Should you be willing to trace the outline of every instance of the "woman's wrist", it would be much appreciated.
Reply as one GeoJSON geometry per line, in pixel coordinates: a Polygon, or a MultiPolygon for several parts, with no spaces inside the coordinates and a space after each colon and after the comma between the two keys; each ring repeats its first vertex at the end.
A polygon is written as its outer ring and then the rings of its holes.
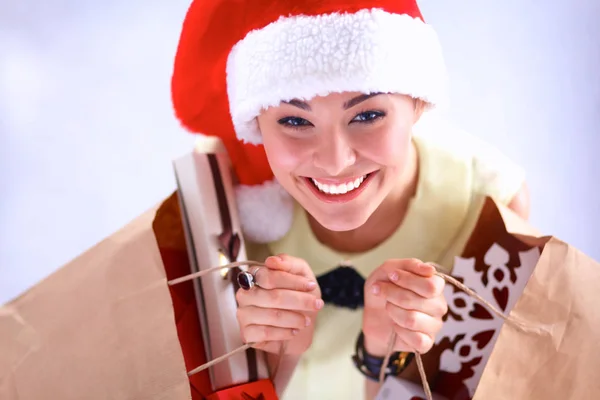
{"type": "Polygon", "coordinates": [[[375,357],[380,357],[382,358],[386,356],[387,350],[387,344],[378,342],[371,337],[364,335],[364,348],[367,353],[375,357]]]}
{"type": "Polygon", "coordinates": [[[361,373],[371,380],[378,380],[382,369],[384,369],[385,376],[391,375],[398,376],[412,360],[414,354],[395,352],[390,355],[387,365],[383,365],[387,354],[387,345],[378,345],[371,342],[372,347],[368,348],[365,335],[361,331],[356,342],[355,353],[352,360],[361,373]]]}

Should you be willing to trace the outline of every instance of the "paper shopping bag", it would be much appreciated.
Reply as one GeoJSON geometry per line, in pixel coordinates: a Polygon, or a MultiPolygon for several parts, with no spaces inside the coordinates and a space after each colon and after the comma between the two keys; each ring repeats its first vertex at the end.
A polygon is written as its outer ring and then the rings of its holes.
{"type": "MultiPolygon", "coordinates": [[[[525,287],[511,312],[513,316],[532,325],[547,328],[548,333],[540,335],[526,335],[506,326],[500,331],[498,338],[475,393],[474,399],[574,399],[583,400],[600,398],[600,341],[597,336],[600,331],[600,313],[594,309],[600,297],[600,264],[569,244],[555,237],[540,238],[532,235],[528,227],[506,208],[498,208],[506,226],[506,230],[522,243],[529,246],[543,246],[543,250],[525,287]]],[[[491,202],[488,207],[493,214],[491,202]]],[[[522,260],[524,253],[518,253],[522,260]]]]}
{"type": "Polygon", "coordinates": [[[72,261],[13,301],[0,308],[0,398],[4,400],[72,399],[190,399],[190,387],[175,321],[174,310],[160,253],[152,228],[156,210],[150,210],[122,229],[72,261]]]}
{"type": "Polygon", "coordinates": [[[262,354],[247,352],[189,377],[186,373],[242,342],[235,318],[236,307],[232,280],[233,274],[171,285],[167,282],[221,262],[218,255],[243,260],[243,243],[229,240],[239,230],[234,209],[223,209],[223,202],[232,208],[231,183],[227,178],[227,161],[223,154],[195,152],[180,160],[192,160],[191,169],[177,168],[178,178],[182,181],[191,177],[211,177],[197,181],[198,185],[180,184],[179,191],[120,230],[69,263],[16,299],[0,308],[0,400],[74,399],[179,399],[232,398],[249,395],[267,400],[277,400],[262,354]],[[230,227],[224,227],[219,219],[224,210],[230,213],[230,227]]]}
{"type": "MultiPolygon", "coordinates": [[[[537,231],[505,207],[488,198],[483,205],[479,218],[465,247],[462,256],[455,259],[452,275],[503,312],[531,327],[531,332],[525,332],[505,323],[480,303],[451,285],[446,285],[445,294],[450,309],[433,350],[424,356],[431,386],[436,395],[452,400],[495,399],[528,400],[571,399],[597,399],[600,394],[600,341],[596,338],[600,328],[600,313],[594,311],[600,285],[600,264],[558,238],[540,235],[537,231]]],[[[410,399],[424,399],[423,389],[407,384],[412,389],[410,399]]]]}

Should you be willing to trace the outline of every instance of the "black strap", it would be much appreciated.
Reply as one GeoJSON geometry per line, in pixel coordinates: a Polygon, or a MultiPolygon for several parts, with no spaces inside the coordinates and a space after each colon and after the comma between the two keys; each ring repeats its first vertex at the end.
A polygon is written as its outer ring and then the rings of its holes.
{"type": "MultiPolygon", "coordinates": [[[[364,343],[364,333],[361,331],[357,339],[355,347],[355,353],[352,358],[352,360],[356,368],[365,376],[369,379],[378,382],[381,369],[383,366],[384,358],[371,355],[365,350],[364,343]]],[[[385,376],[398,376],[410,363],[414,357],[414,353],[405,353],[395,352],[392,355],[386,368],[385,376]]]]}

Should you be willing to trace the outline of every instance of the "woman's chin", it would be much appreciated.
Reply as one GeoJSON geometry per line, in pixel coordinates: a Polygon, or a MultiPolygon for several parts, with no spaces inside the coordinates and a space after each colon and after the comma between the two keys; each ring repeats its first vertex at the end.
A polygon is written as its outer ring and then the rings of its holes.
{"type": "Polygon", "coordinates": [[[324,228],[330,231],[337,232],[342,232],[355,230],[363,226],[368,219],[369,215],[363,212],[352,212],[326,213],[319,212],[315,213],[311,213],[312,217],[324,228]]]}

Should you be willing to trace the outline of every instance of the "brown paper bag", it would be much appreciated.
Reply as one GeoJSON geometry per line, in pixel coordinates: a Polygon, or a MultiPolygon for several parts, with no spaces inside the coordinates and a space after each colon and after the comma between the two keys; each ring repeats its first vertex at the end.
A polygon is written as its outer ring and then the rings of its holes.
{"type": "MultiPolygon", "coordinates": [[[[447,285],[445,295],[449,305],[449,312],[434,349],[424,356],[431,386],[436,395],[449,400],[494,399],[528,400],[571,399],[600,399],[600,314],[594,307],[600,296],[600,264],[585,255],[570,245],[554,237],[544,237],[509,210],[487,198],[462,256],[455,259],[452,275],[503,312],[533,328],[535,333],[520,331],[494,315],[481,304],[453,286],[447,285]]],[[[410,390],[410,394],[401,399],[425,399],[422,388],[400,378],[404,385],[403,390],[410,390]]],[[[378,399],[385,400],[383,393],[392,393],[398,383],[392,378],[383,389],[378,399]]],[[[415,371],[405,371],[414,382],[415,371]]]]}
{"type": "MultiPolygon", "coordinates": [[[[499,213],[504,220],[507,232],[524,244],[530,246],[543,246],[543,251],[524,289],[512,311],[512,315],[535,326],[548,327],[548,335],[526,335],[506,326],[502,329],[473,399],[575,399],[580,400],[600,398],[600,313],[594,309],[600,299],[600,264],[570,245],[554,237],[541,238],[531,235],[531,231],[507,209],[499,208],[499,213]]],[[[492,202],[487,204],[490,213],[495,216],[492,202]]]]}
{"type": "Polygon", "coordinates": [[[190,387],[175,324],[174,311],[159,250],[152,228],[156,210],[150,210],[133,222],[79,257],[16,299],[0,309],[0,398],[4,400],[45,399],[190,399],[190,387]]]}
{"type": "Polygon", "coordinates": [[[234,234],[240,231],[232,197],[233,191],[226,156],[221,152],[194,152],[176,161],[180,195],[174,193],[159,206],[147,212],[14,300],[0,308],[0,400],[161,399],[228,399],[243,396],[261,396],[267,400],[277,399],[262,354],[252,348],[189,378],[187,372],[239,346],[242,342],[235,317],[236,309],[232,273],[225,279],[219,274],[169,287],[168,281],[204,269],[245,257],[243,240],[234,234]],[[230,216],[226,227],[222,217],[230,216]]]}

